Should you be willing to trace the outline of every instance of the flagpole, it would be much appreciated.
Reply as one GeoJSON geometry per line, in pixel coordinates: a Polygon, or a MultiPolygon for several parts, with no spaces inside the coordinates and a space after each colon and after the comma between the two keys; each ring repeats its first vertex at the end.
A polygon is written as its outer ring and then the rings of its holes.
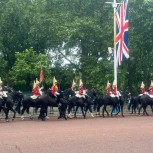
{"type": "Polygon", "coordinates": [[[104,3],[112,4],[112,6],[114,10],[114,49],[113,47],[114,51],[114,80],[116,83],[116,87],[117,85],[117,66],[116,53],[116,12],[117,4],[121,4],[120,3],[116,3],[116,0],[113,1],[115,2],[106,2],[104,3]]]}
{"type": "Polygon", "coordinates": [[[114,0],[113,6],[114,10],[114,80],[116,83],[116,88],[117,86],[117,66],[116,53],[116,11],[117,5],[116,0],[114,0]]]}

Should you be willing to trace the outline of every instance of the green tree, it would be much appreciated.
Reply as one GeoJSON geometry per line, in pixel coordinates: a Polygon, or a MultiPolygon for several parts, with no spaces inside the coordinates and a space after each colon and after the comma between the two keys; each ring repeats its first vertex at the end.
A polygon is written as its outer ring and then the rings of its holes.
{"type": "Polygon", "coordinates": [[[50,63],[48,59],[47,55],[40,53],[38,53],[31,48],[30,48],[21,53],[17,52],[16,51],[15,58],[16,56],[16,61],[10,72],[10,77],[12,81],[12,83],[15,89],[26,90],[31,90],[33,82],[37,77],[39,80],[40,71],[41,67],[43,68],[44,72],[44,79],[45,77],[44,83],[45,81],[48,85],[49,84],[51,76],[51,72],[50,63]]]}

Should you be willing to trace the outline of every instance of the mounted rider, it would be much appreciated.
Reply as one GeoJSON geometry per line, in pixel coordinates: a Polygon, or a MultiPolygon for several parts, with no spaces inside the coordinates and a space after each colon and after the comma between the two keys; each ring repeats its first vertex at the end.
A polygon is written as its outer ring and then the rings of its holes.
{"type": "Polygon", "coordinates": [[[3,83],[1,79],[1,76],[0,78],[0,97],[2,100],[3,96],[3,85],[2,87],[3,83]]]}
{"type": "Polygon", "coordinates": [[[116,81],[114,79],[113,86],[112,93],[116,98],[117,94],[117,88],[116,81]]]}
{"type": "Polygon", "coordinates": [[[73,80],[71,88],[73,92],[74,91],[75,93],[76,89],[76,84],[74,80],[73,80]]]}
{"type": "Polygon", "coordinates": [[[79,93],[75,95],[77,96],[75,97],[81,98],[85,98],[85,88],[84,90],[82,79],[80,79],[79,88],[79,93]]]}
{"type": "Polygon", "coordinates": [[[150,89],[149,87],[150,92],[149,93],[151,98],[153,98],[153,81],[151,79],[150,89]]]}
{"type": "Polygon", "coordinates": [[[141,87],[141,94],[138,95],[141,96],[144,94],[145,94],[145,86],[142,80],[141,87]]]}
{"type": "Polygon", "coordinates": [[[53,84],[51,88],[51,94],[56,97],[58,97],[56,96],[60,94],[56,91],[58,91],[57,80],[56,81],[55,77],[53,77],[53,84]]]}
{"type": "Polygon", "coordinates": [[[40,85],[40,83],[36,77],[36,80],[34,80],[32,92],[33,94],[34,95],[30,97],[33,99],[35,99],[42,95],[41,89],[43,88],[40,88],[39,83],[40,85]]]}
{"type": "Polygon", "coordinates": [[[111,92],[111,87],[110,86],[111,84],[108,80],[106,88],[106,96],[110,96],[111,92]]]}

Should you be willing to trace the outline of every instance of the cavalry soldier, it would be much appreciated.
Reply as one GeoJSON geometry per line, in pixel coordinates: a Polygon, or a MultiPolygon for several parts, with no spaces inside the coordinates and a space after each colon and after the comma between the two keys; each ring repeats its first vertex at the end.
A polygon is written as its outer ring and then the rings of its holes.
{"type": "Polygon", "coordinates": [[[57,96],[56,95],[60,94],[56,91],[58,91],[57,80],[56,81],[55,77],[53,77],[53,84],[51,88],[51,94],[55,96],[56,98],[57,96]]]}
{"type": "Polygon", "coordinates": [[[112,94],[114,94],[116,97],[117,93],[117,88],[115,80],[114,79],[113,85],[112,94]]]}
{"type": "Polygon", "coordinates": [[[151,79],[151,84],[149,90],[150,88],[150,92],[149,92],[151,99],[153,96],[153,81],[151,79]]]}
{"type": "Polygon", "coordinates": [[[41,88],[39,86],[40,83],[36,77],[36,81],[34,81],[33,88],[32,90],[33,96],[31,96],[32,99],[36,99],[38,97],[42,95],[41,90],[41,88]]]}
{"type": "Polygon", "coordinates": [[[82,79],[80,79],[79,88],[79,93],[75,96],[81,98],[85,98],[85,88],[84,90],[82,79]]]}
{"type": "Polygon", "coordinates": [[[0,97],[2,100],[3,93],[3,89],[2,85],[3,83],[0,77],[0,97]]]}
{"type": "Polygon", "coordinates": [[[151,79],[151,84],[149,90],[150,88],[150,93],[148,94],[153,95],[153,81],[151,79]]]}
{"type": "Polygon", "coordinates": [[[106,91],[106,96],[109,96],[111,92],[111,88],[110,85],[112,85],[108,82],[110,81],[107,82],[106,91]]]}
{"type": "Polygon", "coordinates": [[[76,84],[73,79],[71,90],[72,88],[72,92],[73,90],[75,93],[76,89],[76,84]]]}
{"type": "Polygon", "coordinates": [[[145,92],[145,86],[142,80],[141,87],[141,94],[142,96],[145,92]]]}

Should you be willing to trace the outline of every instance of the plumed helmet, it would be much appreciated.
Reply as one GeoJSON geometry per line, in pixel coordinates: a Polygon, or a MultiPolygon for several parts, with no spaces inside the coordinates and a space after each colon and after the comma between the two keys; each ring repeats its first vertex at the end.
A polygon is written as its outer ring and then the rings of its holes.
{"type": "Polygon", "coordinates": [[[2,81],[0,76],[0,84],[1,86],[3,82],[2,81]]]}
{"type": "Polygon", "coordinates": [[[107,83],[107,87],[111,85],[111,84],[108,80],[107,83]]]}
{"type": "Polygon", "coordinates": [[[79,86],[82,86],[83,84],[82,79],[80,79],[79,86]]]}
{"type": "Polygon", "coordinates": [[[141,87],[142,88],[145,86],[142,80],[141,87]]]}
{"type": "Polygon", "coordinates": [[[114,79],[113,84],[114,87],[116,85],[116,81],[114,79]]]}
{"type": "Polygon", "coordinates": [[[33,85],[33,89],[34,89],[36,85],[35,80],[34,79],[33,85]]]}
{"type": "Polygon", "coordinates": [[[38,85],[40,83],[38,79],[36,78],[35,84],[38,85]]]}
{"type": "Polygon", "coordinates": [[[153,84],[153,81],[151,79],[151,83],[150,85],[152,88],[153,84]]]}
{"type": "Polygon", "coordinates": [[[53,78],[53,84],[54,86],[57,82],[56,78],[55,80],[55,75],[53,78]]]}
{"type": "Polygon", "coordinates": [[[71,87],[76,86],[76,84],[74,80],[73,80],[72,85],[73,86],[71,87]]]}
{"type": "Polygon", "coordinates": [[[1,86],[3,82],[2,81],[0,76],[0,84],[1,86]]]}

